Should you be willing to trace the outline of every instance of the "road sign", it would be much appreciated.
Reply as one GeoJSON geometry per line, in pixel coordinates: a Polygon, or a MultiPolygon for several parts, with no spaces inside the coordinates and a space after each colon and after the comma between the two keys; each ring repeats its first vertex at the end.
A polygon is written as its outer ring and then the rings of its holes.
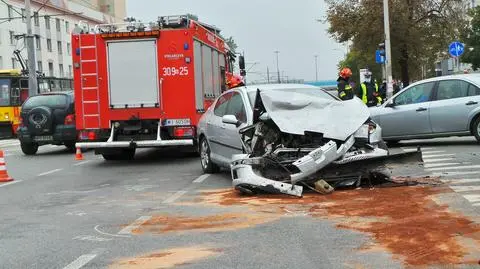
{"type": "Polygon", "coordinates": [[[382,56],[381,54],[381,50],[376,50],[376,63],[380,64],[384,64],[385,62],[385,56],[382,56]]]}
{"type": "Polygon", "coordinates": [[[452,42],[449,46],[449,51],[451,56],[456,57],[457,57],[461,56],[464,52],[464,45],[462,43],[458,42],[452,42]]]}

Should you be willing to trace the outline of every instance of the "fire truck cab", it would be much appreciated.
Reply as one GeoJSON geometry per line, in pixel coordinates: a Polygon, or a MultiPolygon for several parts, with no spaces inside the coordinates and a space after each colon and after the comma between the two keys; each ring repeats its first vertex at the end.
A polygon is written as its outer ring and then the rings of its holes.
{"type": "Polygon", "coordinates": [[[219,34],[220,30],[200,22],[191,15],[159,17],[157,22],[146,24],[132,20],[123,23],[98,25],[92,29],[77,27],[72,35],[76,122],[80,137],[75,147],[83,149],[94,149],[96,154],[101,154],[107,160],[132,159],[137,148],[180,146],[196,147],[196,124],[201,115],[228,86],[227,78],[235,77],[232,71],[235,57],[219,34]]]}

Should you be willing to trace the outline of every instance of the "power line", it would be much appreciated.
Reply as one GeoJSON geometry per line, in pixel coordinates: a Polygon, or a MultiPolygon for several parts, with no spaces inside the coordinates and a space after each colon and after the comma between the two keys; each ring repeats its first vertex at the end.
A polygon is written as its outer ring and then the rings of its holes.
{"type": "Polygon", "coordinates": [[[51,0],[45,0],[41,6],[40,7],[35,13],[37,13],[46,6],[46,4],[51,0]]]}

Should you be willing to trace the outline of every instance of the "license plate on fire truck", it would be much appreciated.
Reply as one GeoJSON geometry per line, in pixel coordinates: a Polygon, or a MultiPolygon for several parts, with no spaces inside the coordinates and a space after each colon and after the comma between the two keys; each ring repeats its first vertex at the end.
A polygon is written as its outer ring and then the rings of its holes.
{"type": "Polygon", "coordinates": [[[165,120],[164,126],[186,126],[191,125],[191,123],[190,119],[186,118],[187,119],[169,119],[165,120]]]}

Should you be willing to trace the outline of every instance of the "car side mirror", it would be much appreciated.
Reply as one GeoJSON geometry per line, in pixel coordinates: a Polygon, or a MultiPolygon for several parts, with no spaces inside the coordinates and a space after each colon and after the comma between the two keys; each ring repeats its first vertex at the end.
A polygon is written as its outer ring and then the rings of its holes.
{"type": "Polygon", "coordinates": [[[395,108],[394,107],[396,106],[393,100],[391,102],[387,103],[385,107],[395,108]]]}
{"type": "Polygon", "coordinates": [[[222,122],[228,124],[232,124],[236,126],[237,127],[239,127],[241,123],[240,120],[239,122],[235,115],[224,115],[222,118],[222,122]]]}

